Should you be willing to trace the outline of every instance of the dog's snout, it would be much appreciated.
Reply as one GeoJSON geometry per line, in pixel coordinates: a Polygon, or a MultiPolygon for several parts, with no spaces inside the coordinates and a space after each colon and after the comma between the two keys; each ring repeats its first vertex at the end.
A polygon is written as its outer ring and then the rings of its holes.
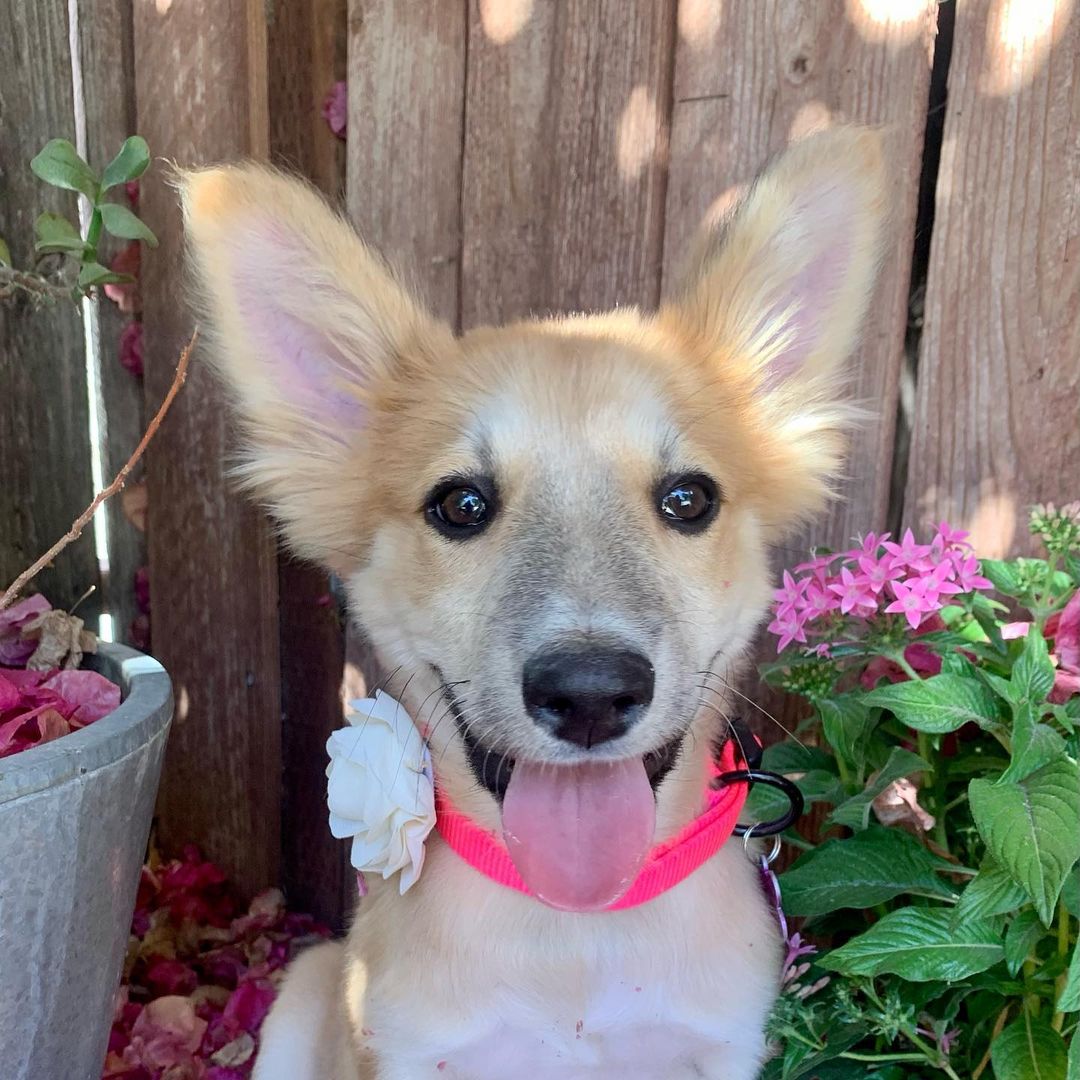
{"type": "Polygon", "coordinates": [[[526,709],[533,718],[560,739],[588,748],[620,736],[642,716],[653,697],[655,676],[652,665],[645,656],[630,650],[596,646],[566,645],[539,652],[526,663],[523,674],[523,695],[526,709]]]}

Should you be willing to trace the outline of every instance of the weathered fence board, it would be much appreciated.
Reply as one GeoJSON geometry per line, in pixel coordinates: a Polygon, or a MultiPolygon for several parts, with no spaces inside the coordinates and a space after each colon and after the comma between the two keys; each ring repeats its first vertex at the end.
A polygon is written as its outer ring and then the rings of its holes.
{"type": "Polygon", "coordinates": [[[433,312],[456,324],[459,298],[462,115],[465,69],[465,11],[463,3],[423,0],[406,5],[387,0],[351,0],[349,11],[349,127],[347,173],[347,198],[350,218],[365,237],[414,279],[433,312]]]}
{"type": "MultiPolygon", "coordinates": [[[[405,5],[389,0],[350,0],[348,59],[349,85],[349,122],[346,187],[349,216],[357,229],[410,279],[433,312],[456,327],[459,322],[461,166],[466,60],[466,4],[424,0],[405,5]],[[398,45],[403,39],[411,43],[407,50],[398,45]]],[[[381,677],[360,634],[352,626],[347,630],[345,691],[349,698],[367,690],[381,677]]],[[[346,873],[340,902],[343,911],[351,910],[356,895],[352,874],[346,873]]]]}
{"type": "MultiPolygon", "coordinates": [[[[132,0],[79,0],[77,7],[79,51],[86,122],[87,159],[100,172],[135,128],[134,73],[132,0]]],[[[139,379],[120,365],[120,335],[133,319],[134,312],[123,312],[111,301],[102,297],[94,301],[92,351],[98,374],[99,402],[99,442],[104,482],[108,483],[128,459],[144,431],[143,389],[139,379]]],[[[146,563],[145,538],[125,512],[123,499],[119,496],[106,503],[108,576],[104,584],[104,601],[112,618],[116,640],[129,641],[129,628],[137,614],[134,585],[135,571],[146,563]]],[[[129,492],[143,479],[140,467],[129,484],[129,492]]],[[[108,252],[116,253],[124,242],[110,242],[108,252]]]]}
{"type": "Polygon", "coordinates": [[[1028,502],[1075,499],[1080,471],[1080,14],[1071,3],[1025,5],[991,1],[958,5],[933,236],[906,501],[908,519],[924,524],[944,518],[970,527],[979,552],[990,557],[1028,547],[1024,522],[1028,502]]]}
{"type": "Polygon", "coordinates": [[[888,134],[894,215],[881,274],[859,351],[853,361],[852,396],[873,410],[874,417],[854,434],[848,474],[832,511],[791,547],[800,552],[812,543],[839,546],[857,531],[883,527],[887,513],[899,377],[907,318],[910,263],[937,4],[905,5],[906,16],[871,15],[871,7],[833,0],[808,5],[776,0],[723,6],[718,0],[695,0],[680,4],[664,258],[664,289],[676,283],[688,242],[704,217],[722,215],[767,161],[796,137],[824,125],[847,120],[884,126],[888,134]]]}
{"type": "MultiPolygon", "coordinates": [[[[325,744],[330,732],[343,725],[341,692],[344,658],[344,630],[332,599],[326,572],[278,552],[282,719],[282,881],[289,903],[340,929],[347,879],[345,845],[331,836],[327,827],[324,791],[326,760],[325,744]]],[[[322,100],[336,80],[345,77],[347,0],[294,0],[274,7],[268,30],[268,63],[275,76],[269,81],[270,155],[275,163],[306,176],[327,195],[339,199],[344,187],[344,147],[319,114],[322,100]]]]}
{"type": "MultiPolygon", "coordinates": [[[[83,326],[77,307],[62,301],[36,309],[27,298],[16,296],[0,306],[0,584],[5,585],[64,534],[93,496],[91,473],[83,326]]],[[[75,138],[75,123],[66,3],[62,0],[0,4],[0,235],[9,245],[15,267],[34,268],[34,220],[41,211],[61,212],[75,221],[76,197],[43,184],[30,170],[29,161],[51,137],[75,138]]],[[[92,532],[89,528],[33,585],[57,606],[70,607],[99,577],[92,532]]],[[[91,619],[100,604],[93,596],[80,607],[80,614],[91,619]]]]}
{"type": "Polygon", "coordinates": [[[562,4],[470,4],[463,194],[462,322],[465,327],[546,312],[656,304],[659,294],[664,208],[665,167],[674,29],[674,1],[576,0],[562,4]]]}
{"type": "MultiPolygon", "coordinates": [[[[159,803],[162,839],[168,848],[195,837],[249,892],[279,880],[281,763],[281,713],[275,545],[262,515],[237,493],[225,474],[230,432],[220,389],[197,356],[185,388],[151,447],[148,463],[154,652],[173,676],[177,705],[159,803]]],[[[267,154],[266,41],[262,3],[197,1],[170,5],[140,3],[135,6],[135,42],[138,125],[157,155],[189,164],[267,154]]],[[[144,259],[142,286],[146,327],[146,405],[156,407],[170,382],[178,353],[191,328],[191,316],[180,303],[183,242],[176,198],[160,162],[142,185],[142,210],[167,254],[144,259]]]]}

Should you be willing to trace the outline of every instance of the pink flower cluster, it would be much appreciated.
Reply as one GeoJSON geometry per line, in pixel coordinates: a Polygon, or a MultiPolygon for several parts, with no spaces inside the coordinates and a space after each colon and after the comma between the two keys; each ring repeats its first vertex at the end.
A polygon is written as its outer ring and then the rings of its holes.
{"type": "MultiPolygon", "coordinates": [[[[913,631],[918,629],[928,617],[937,613],[955,596],[993,587],[982,575],[967,535],[942,522],[930,544],[919,544],[909,528],[898,543],[890,539],[890,534],[869,534],[850,550],[815,557],[783,574],[783,587],[775,591],[775,616],[767,629],[778,637],[778,653],[792,643],[808,644],[807,632],[812,623],[832,615],[865,621],[882,614],[903,615],[913,631]]],[[[820,655],[828,655],[828,641],[815,646],[820,655]]]]}
{"type": "Polygon", "coordinates": [[[258,1043],[258,1031],[274,999],[283,968],[298,948],[330,935],[308,915],[286,913],[281,892],[273,889],[257,895],[245,913],[237,915],[238,905],[222,871],[190,844],[181,859],[163,862],[154,855],[142,871],[130,944],[103,1072],[104,1080],[244,1080],[251,1075],[258,1043]]]}

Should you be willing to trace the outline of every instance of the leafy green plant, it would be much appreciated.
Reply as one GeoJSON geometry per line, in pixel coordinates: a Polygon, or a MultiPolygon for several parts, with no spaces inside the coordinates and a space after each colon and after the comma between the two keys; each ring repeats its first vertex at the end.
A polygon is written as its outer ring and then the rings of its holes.
{"type": "MultiPolygon", "coordinates": [[[[943,524],[929,544],[869,535],[850,551],[820,554],[784,576],[771,629],[780,639],[780,656],[763,671],[768,681],[804,698],[814,710],[793,739],[766,749],[764,766],[788,775],[824,813],[824,834],[812,842],[791,830],[786,838],[803,851],[780,879],[786,913],[804,921],[790,943],[782,993],[770,1024],[777,1053],[762,1072],[765,1080],[868,1078],[899,1080],[944,1075],[957,1080],[1080,1080],[1080,953],[1076,948],[1080,900],[1080,735],[1080,505],[1034,508],[1030,528],[1046,547],[1046,558],[978,562],[964,535],[943,524]]],[[[756,789],[750,811],[764,819],[777,813],[771,792],[756,789]]]]}
{"type": "Polygon", "coordinates": [[[55,187],[81,194],[89,201],[90,212],[85,232],[65,216],[51,212],[42,212],[35,221],[35,250],[41,255],[61,254],[66,265],[61,268],[62,279],[67,265],[74,266],[75,280],[56,282],[32,270],[15,270],[7,243],[0,239],[0,291],[20,290],[43,300],[68,295],[77,298],[99,285],[128,283],[134,280],[131,276],[111,270],[100,261],[99,249],[104,233],[125,240],[139,240],[155,248],[157,240],[153,232],[129,207],[108,198],[111,192],[138,179],[148,168],[151,158],[146,141],[141,136],[130,136],[99,177],[68,140],[51,139],[30,162],[31,169],[43,181],[55,187]]]}

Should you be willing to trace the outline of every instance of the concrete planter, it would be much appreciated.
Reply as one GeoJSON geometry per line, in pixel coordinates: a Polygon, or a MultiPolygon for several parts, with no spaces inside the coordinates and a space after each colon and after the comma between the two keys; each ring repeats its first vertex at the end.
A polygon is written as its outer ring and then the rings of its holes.
{"type": "Polygon", "coordinates": [[[125,951],[173,705],[170,681],[160,663],[129,648],[103,644],[87,664],[121,686],[122,703],[115,712],[54,742],[0,760],[0,1074],[8,1080],[97,1080],[104,1060],[115,992],[125,951]]]}

